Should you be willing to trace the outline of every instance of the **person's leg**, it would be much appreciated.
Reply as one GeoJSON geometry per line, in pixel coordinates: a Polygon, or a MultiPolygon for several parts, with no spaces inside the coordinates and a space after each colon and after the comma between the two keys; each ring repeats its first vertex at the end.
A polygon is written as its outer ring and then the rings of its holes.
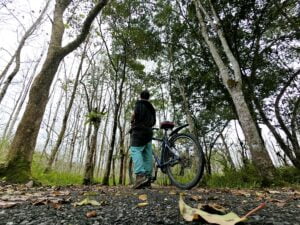
{"type": "Polygon", "coordinates": [[[149,142],[145,145],[145,148],[142,153],[143,160],[145,173],[148,177],[150,177],[152,176],[153,162],[152,147],[152,143],[151,141],[149,142]]]}
{"type": "Polygon", "coordinates": [[[145,174],[146,170],[145,172],[143,156],[142,154],[145,147],[146,146],[141,146],[135,147],[137,146],[131,146],[130,148],[131,156],[133,161],[134,167],[134,173],[137,174],[145,174]]]}

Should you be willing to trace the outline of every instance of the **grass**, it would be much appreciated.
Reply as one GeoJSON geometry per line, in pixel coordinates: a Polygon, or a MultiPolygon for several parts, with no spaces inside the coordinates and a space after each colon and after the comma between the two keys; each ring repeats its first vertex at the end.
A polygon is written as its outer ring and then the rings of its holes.
{"type": "Polygon", "coordinates": [[[46,161],[44,158],[43,159],[39,153],[35,153],[33,158],[32,169],[32,175],[34,179],[40,182],[44,185],[59,186],[64,186],[74,184],[81,184],[83,179],[82,175],[68,172],[62,172],[54,170],[53,170],[46,174],[44,173],[43,172],[45,168],[46,161]]]}

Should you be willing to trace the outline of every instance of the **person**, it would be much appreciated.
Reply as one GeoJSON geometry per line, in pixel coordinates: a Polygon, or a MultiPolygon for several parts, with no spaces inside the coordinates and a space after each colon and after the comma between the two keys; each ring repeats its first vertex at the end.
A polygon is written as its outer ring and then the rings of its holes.
{"type": "Polygon", "coordinates": [[[134,112],[131,119],[131,128],[130,132],[131,136],[131,144],[130,151],[133,162],[133,169],[136,176],[136,181],[132,188],[137,189],[147,187],[151,187],[151,181],[153,164],[152,147],[152,140],[153,132],[152,128],[156,122],[156,114],[155,110],[153,106],[149,101],[150,95],[148,90],[145,90],[140,93],[140,100],[137,100],[135,104],[134,112]]]}

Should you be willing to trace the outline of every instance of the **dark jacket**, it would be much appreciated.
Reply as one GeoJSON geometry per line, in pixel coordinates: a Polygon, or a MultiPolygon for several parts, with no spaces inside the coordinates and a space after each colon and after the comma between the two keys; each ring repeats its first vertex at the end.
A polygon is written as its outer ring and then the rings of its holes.
{"type": "Polygon", "coordinates": [[[134,114],[132,122],[131,135],[131,146],[142,146],[146,144],[150,141],[151,141],[153,134],[152,127],[155,125],[156,121],[156,113],[154,108],[150,102],[146,100],[138,100],[135,105],[134,114]]]}

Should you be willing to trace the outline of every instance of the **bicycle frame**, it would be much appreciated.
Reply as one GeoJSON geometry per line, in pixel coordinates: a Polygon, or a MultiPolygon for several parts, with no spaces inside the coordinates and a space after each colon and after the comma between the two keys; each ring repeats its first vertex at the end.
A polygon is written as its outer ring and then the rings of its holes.
{"type": "MultiPolygon", "coordinates": [[[[156,180],[157,174],[157,168],[160,168],[164,174],[165,172],[164,167],[166,167],[168,165],[178,162],[178,160],[180,160],[179,156],[173,151],[170,145],[170,141],[169,141],[172,136],[173,135],[177,134],[180,130],[188,126],[188,123],[177,128],[170,133],[170,135],[168,135],[168,129],[164,129],[164,134],[162,139],[153,137],[152,140],[155,140],[161,142],[161,149],[160,158],[153,152],[152,151],[153,155],[156,164],[155,175],[153,179],[154,180],[156,180]],[[175,157],[172,159],[165,162],[163,157],[164,157],[166,151],[168,151],[172,153],[175,157]]],[[[155,129],[159,129],[157,128],[152,128],[155,129]]]]}

